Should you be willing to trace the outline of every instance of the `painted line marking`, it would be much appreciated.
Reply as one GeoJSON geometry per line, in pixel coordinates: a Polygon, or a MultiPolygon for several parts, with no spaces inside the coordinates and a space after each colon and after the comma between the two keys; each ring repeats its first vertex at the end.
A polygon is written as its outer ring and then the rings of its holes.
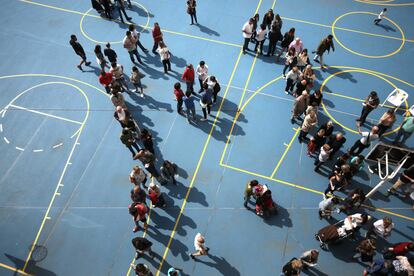
{"type": "Polygon", "coordinates": [[[59,193],[58,193],[54,193],[58,196],[62,195],[59,193]]]}
{"type": "Polygon", "coordinates": [[[45,150],[41,149],[37,149],[32,151],[36,153],[37,152],[43,152],[45,150]]]}
{"type": "Polygon", "coordinates": [[[60,184],[62,183],[58,184],[59,187],[63,187],[64,185],[65,184],[60,184]]]}
{"type": "Polygon", "coordinates": [[[283,154],[282,155],[271,175],[271,178],[273,178],[283,161],[289,150],[290,150],[291,146],[296,138],[300,131],[300,129],[298,128],[292,137],[283,154]]]}
{"type": "Polygon", "coordinates": [[[52,148],[54,149],[59,147],[63,145],[63,143],[61,143],[54,145],[52,148]]]}
{"type": "Polygon", "coordinates": [[[284,146],[287,147],[288,147],[288,144],[287,143],[283,143],[284,146]]]}
{"type": "Polygon", "coordinates": [[[0,263],[0,267],[13,271],[22,275],[28,276],[32,276],[34,275],[25,272],[16,268],[10,266],[2,263],[0,263]]]}
{"type": "Polygon", "coordinates": [[[3,126],[4,125],[0,124],[0,132],[3,132],[3,126]]]}
{"type": "Polygon", "coordinates": [[[71,161],[70,163],[69,161],[68,165],[72,165],[71,161]]]}
{"type": "Polygon", "coordinates": [[[16,146],[15,148],[20,151],[24,151],[24,149],[16,146]]]}
{"type": "Polygon", "coordinates": [[[31,109],[30,109],[12,104],[8,106],[11,107],[22,110],[30,112],[37,114],[42,115],[53,118],[69,122],[77,124],[82,125],[82,122],[81,122],[58,116],[46,113],[31,109]]]}
{"type": "Polygon", "coordinates": [[[7,144],[10,144],[10,141],[5,137],[3,137],[3,138],[7,144]]]}

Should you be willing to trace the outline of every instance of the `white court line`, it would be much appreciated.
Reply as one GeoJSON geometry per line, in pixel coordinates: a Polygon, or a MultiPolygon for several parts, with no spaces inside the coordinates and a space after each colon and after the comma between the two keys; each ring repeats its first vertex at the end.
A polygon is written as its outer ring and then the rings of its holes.
{"type": "Polygon", "coordinates": [[[0,132],[3,132],[3,126],[4,125],[0,124],[0,132]]]}
{"type": "Polygon", "coordinates": [[[3,137],[6,143],[9,144],[10,143],[9,140],[5,137],[3,137]]]}
{"type": "Polygon", "coordinates": [[[52,148],[54,149],[59,147],[63,145],[63,143],[61,143],[54,145],[52,148]]]}
{"type": "Polygon", "coordinates": [[[16,146],[15,148],[18,150],[23,151],[24,151],[24,149],[16,146]]]}
{"type": "Polygon", "coordinates": [[[37,150],[33,150],[33,152],[43,152],[43,149],[35,149],[37,150]]]}
{"type": "Polygon", "coordinates": [[[8,106],[14,108],[23,110],[34,113],[46,116],[57,119],[82,125],[82,122],[77,121],[62,117],[46,113],[30,109],[24,107],[18,106],[12,104],[8,106]]]}

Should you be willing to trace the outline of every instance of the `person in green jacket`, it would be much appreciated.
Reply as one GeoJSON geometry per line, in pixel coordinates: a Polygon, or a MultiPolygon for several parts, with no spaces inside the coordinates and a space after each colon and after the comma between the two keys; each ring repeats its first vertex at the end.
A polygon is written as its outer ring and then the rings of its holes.
{"type": "Polygon", "coordinates": [[[392,144],[403,145],[407,139],[411,136],[414,131],[414,116],[409,116],[409,117],[405,119],[397,134],[395,139],[392,144]],[[402,140],[400,140],[401,138],[402,136],[402,140]]]}
{"type": "Polygon", "coordinates": [[[247,205],[248,202],[250,198],[253,194],[253,188],[258,185],[259,185],[259,182],[257,180],[253,180],[249,182],[248,182],[245,189],[244,196],[244,206],[249,209],[247,205]]]}

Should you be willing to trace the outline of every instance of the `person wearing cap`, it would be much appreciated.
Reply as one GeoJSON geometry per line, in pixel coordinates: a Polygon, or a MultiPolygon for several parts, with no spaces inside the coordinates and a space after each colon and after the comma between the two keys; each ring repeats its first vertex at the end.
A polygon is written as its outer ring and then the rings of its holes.
{"type": "Polygon", "coordinates": [[[209,248],[205,246],[205,240],[204,236],[201,235],[201,233],[197,233],[194,240],[194,245],[196,252],[190,254],[190,256],[194,261],[195,257],[196,257],[204,255],[207,255],[209,251],[209,248]]]}

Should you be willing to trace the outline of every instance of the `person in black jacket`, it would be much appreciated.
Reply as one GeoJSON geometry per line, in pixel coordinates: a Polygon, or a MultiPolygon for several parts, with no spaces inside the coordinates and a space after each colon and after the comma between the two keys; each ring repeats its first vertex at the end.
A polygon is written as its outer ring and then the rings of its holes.
{"type": "Polygon", "coordinates": [[[117,56],[116,52],[112,49],[111,50],[111,46],[109,42],[106,44],[106,48],[104,50],[104,54],[108,59],[110,63],[116,63],[117,61],[117,56]]]}
{"type": "Polygon", "coordinates": [[[276,48],[277,41],[278,41],[281,36],[282,36],[280,31],[276,26],[272,26],[271,29],[268,34],[269,44],[268,49],[267,56],[274,55],[276,48]]]}
{"type": "Polygon", "coordinates": [[[152,242],[151,242],[145,238],[141,237],[134,237],[131,242],[136,250],[136,254],[135,259],[137,259],[143,255],[147,251],[152,259],[153,259],[155,255],[154,254],[152,250],[151,251],[152,242]]]}
{"type": "Polygon", "coordinates": [[[294,258],[292,258],[288,263],[283,266],[282,271],[283,275],[288,276],[299,276],[301,271],[303,267],[303,263],[300,259],[294,258]]]}
{"type": "Polygon", "coordinates": [[[264,15],[263,19],[262,24],[266,25],[269,30],[271,26],[271,24],[274,18],[274,14],[272,9],[269,9],[267,13],[264,15]]]}
{"type": "Polygon", "coordinates": [[[346,141],[346,139],[341,132],[338,132],[334,135],[330,135],[328,139],[328,143],[331,147],[332,151],[329,158],[331,160],[334,156],[344,144],[346,141]]]}
{"type": "Polygon", "coordinates": [[[335,49],[333,41],[333,37],[331,34],[322,40],[314,53],[316,53],[314,60],[315,62],[319,62],[320,64],[321,69],[323,69],[327,66],[324,65],[323,59],[323,55],[327,50],[329,54],[331,47],[333,52],[335,51],[335,49]],[[319,57],[319,61],[318,59],[319,57]]]}
{"type": "Polygon", "coordinates": [[[79,68],[82,72],[83,70],[82,65],[84,62],[86,66],[88,66],[92,63],[87,61],[87,58],[84,50],[80,43],[77,40],[77,39],[76,35],[72,34],[69,42],[76,54],[81,57],[81,61],[79,65],[76,66],[79,68]]]}

